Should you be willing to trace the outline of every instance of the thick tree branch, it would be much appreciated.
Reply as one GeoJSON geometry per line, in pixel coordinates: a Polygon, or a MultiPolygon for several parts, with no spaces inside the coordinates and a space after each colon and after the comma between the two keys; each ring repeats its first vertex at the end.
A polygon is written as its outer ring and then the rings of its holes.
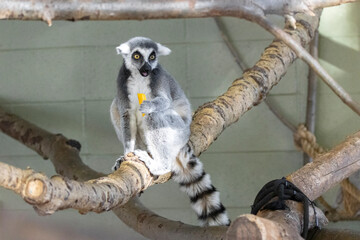
{"type": "MultiPolygon", "coordinates": [[[[191,133],[190,141],[194,148],[196,154],[198,155],[205,151],[209,146],[222,132],[226,128],[237,121],[243,114],[262,101],[273,87],[278,83],[286,72],[288,67],[294,62],[297,56],[286,44],[276,39],[270,46],[266,48],[258,62],[251,68],[244,72],[242,77],[235,80],[227,91],[215,100],[205,104],[196,111],[193,118],[193,122],[191,126],[191,133]]],[[[292,37],[295,41],[304,45],[309,43],[319,22],[318,16],[304,18],[304,15],[297,15],[297,26],[296,30],[285,29],[292,37]]]]}
{"type": "Polygon", "coordinates": [[[17,186],[13,190],[19,194],[28,202],[35,206],[39,214],[51,214],[58,210],[69,208],[74,208],[84,212],[92,211],[96,212],[107,211],[115,207],[126,203],[130,198],[144,190],[149,186],[155,183],[166,181],[170,178],[170,174],[165,175],[155,180],[143,162],[139,161],[137,157],[131,154],[126,157],[126,161],[121,166],[119,170],[105,177],[102,173],[95,172],[83,163],[79,156],[79,151],[80,145],[76,141],[67,139],[60,134],[56,135],[50,133],[14,115],[6,113],[0,107],[0,130],[32,149],[45,158],[50,158],[56,169],[56,171],[64,177],[54,177],[50,179],[43,174],[36,173],[31,170],[23,170],[15,168],[5,164],[2,169],[2,177],[0,180],[0,185],[7,188],[12,189],[12,186],[17,186]],[[68,179],[82,180],[95,179],[84,183],[68,179]]]}
{"type": "MultiPolygon", "coordinates": [[[[287,240],[304,239],[300,236],[303,226],[303,207],[300,203],[292,201],[286,201],[286,205],[288,206],[289,210],[283,210],[271,211],[267,210],[259,212],[256,216],[248,214],[242,215],[233,222],[227,232],[227,239],[256,239],[279,240],[277,239],[287,240]]],[[[316,208],[316,217],[312,208],[309,208],[309,228],[312,228],[316,226],[316,222],[318,219],[319,226],[323,226],[327,224],[327,219],[320,209],[316,208]]]]}
{"type": "Polygon", "coordinates": [[[34,174],[34,171],[30,169],[24,170],[14,167],[4,163],[0,162],[0,186],[8,189],[13,191],[18,194],[21,194],[24,189],[24,183],[28,177],[34,174]]]}
{"type": "Polygon", "coordinates": [[[13,190],[22,196],[26,202],[35,206],[36,211],[41,215],[53,214],[55,211],[70,208],[78,209],[81,213],[94,212],[101,212],[110,210],[127,202],[136,194],[138,193],[138,189],[146,189],[153,181],[146,181],[147,178],[151,178],[149,172],[142,162],[136,162],[136,156],[134,162],[127,161],[123,163],[119,170],[108,176],[85,182],[80,182],[66,178],[62,176],[55,176],[49,179],[44,174],[36,173],[31,170],[22,170],[0,162],[0,186],[13,190]],[[136,171],[132,170],[136,167],[136,171]]]}
{"type": "Polygon", "coordinates": [[[21,0],[2,0],[0,3],[0,19],[39,20],[43,20],[47,22],[51,25],[52,20],[118,20],[135,19],[139,20],[152,19],[185,18],[227,16],[233,16],[247,18],[251,15],[255,14],[260,16],[268,14],[289,15],[300,12],[312,14],[313,10],[355,1],[357,0],[333,0],[329,1],[323,0],[315,0],[309,1],[301,0],[273,1],[255,0],[251,1],[243,0],[225,0],[221,1],[199,0],[195,1],[191,0],[184,0],[180,1],[172,0],[162,0],[150,1],[138,0],[116,1],[112,0],[102,1],[76,1],[64,0],[60,1],[54,0],[29,1],[21,0]]]}
{"type": "MultiPolygon", "coordinates": [[[[328,152],[316,158],[313,162],[306,165],[288,176],[287,179],[297,186],[311,200],[315,199],[337,183],[338,183],[360,169],[360,132],[357,132],[328,152]]],[[[295,202],[286,202],[291,210],[279,211],[261,211],[254,217],[242,216],[234,221],[227,232],[228,239],[259,239],[301,239],[300,234],[303,224],[302,205],[295,202]]],[[[321,211],[317,209],[317,215],[322,222],[326,224],[326,219],[321,211]]],[[[309,222],[310,226],[314,226],[314,215],[311,215],[309,222]]]]}
{"type": "Polygon", "coordinates": [[[313,162],[309,163],[294,173],[288,176],[288,180],[294,183],[304,194],[308,196],[310,200],[314,200],[320,196],[336,184],[341,182],[341,181],[360,169],[360,132],[357,132],[331,150],[317,157],[313,162]]]}

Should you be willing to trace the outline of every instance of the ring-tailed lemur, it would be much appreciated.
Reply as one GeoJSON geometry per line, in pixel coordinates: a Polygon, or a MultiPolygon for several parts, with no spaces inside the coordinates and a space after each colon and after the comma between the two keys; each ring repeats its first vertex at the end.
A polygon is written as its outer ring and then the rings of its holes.
{"type": "MultiPolygon", "coordinates": [[[[219,194],[211,183],[210,176],[204,172],[202,164],[194,154],[188,143],[190,133],[191,109],[189,102],[180,86],[171,75],[164,70],[158,62],[158,56],[170,54],[170,49],[147,38],[141,37],[135,37],[117,47],[117,53],[123,56],[124,62],[119,72],[117,83],[117,95],[111,104],[111,118],[119,140],[123,143],[125,155],[130,152],[134,152],[147,166],[152,174],[159,175],[172,171],[174,180],[180,184],[180,188],[190,197],[192,207],[197,214],[203,226],[220,225],[228,225],[230,221],[224,207],[220,201],[219,194]],[[138,92],[145,94],[147,99],[140,105],[137,96],[138,92]]],[[[112,169],[116,170],[119,166],[122,158],[119,158],[112,169]]]]}

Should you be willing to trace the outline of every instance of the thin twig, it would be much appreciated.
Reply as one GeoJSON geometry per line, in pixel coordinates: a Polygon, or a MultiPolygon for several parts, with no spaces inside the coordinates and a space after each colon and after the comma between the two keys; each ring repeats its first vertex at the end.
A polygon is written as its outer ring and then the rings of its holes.
{"type": "Polygon", "coordinates": [[[221,35],[221,36],[223,40],[227,46],[230,52],[235,59],[236,62],[242,71],[245,71],[248,67],[245,62],[241,58],[239,53],[235,47],[230,41],[224,25],[221,21],[220,18],[214,18],[215,21],[219,31],[220,31],[221,35]]]}
{"type": "MultiPolygon", "coordinates": [[[[316,108],[316,104],[317,82],[317,78],[316,74],[312,68],[309,69],[308,82],[308,91],[307,100],[306,121],[306,126],[308,130],[309,131],[313,133],[314,133],[315,129],[316,108]]],[[[319,35],[318,31],[315,31],[315,34],[313,39],[310,45],[310,53],[313,58],[318,59],[318,49],[319,35]]]]}
{"type": "Polygon", "coordinates": [[[265,102],[268,107],[275,116],[290,130],[294,133],[297,131],[297,127],[289,121],[275,108],[273,106],[267,98],[265,101],[265,102]]]}
{"type": "MultiPolygon", "coordinates": [[[[316,104],[317,82],[317,78],[316,74],[312,68],[309,68],[308,81],[307,99],[306,118],[305,127],[306,125],[307,130],[314,134],[315,131],[315,126],[316,108],[316,104]]],[[[318,31],[315,31],[315,34],[313,39],[310,45],[310,51],[311,57],[312,55],[314,59],[318,59],[318,45],[319,35],[318,31]]],[[[304,153],[303,158],[304,165],[305,164],[309,162],[312,162],[312,158],[308,155],[304,153]]]]}
{"type": "Polygon", "coordinates": [[[271,22],[266,18],[262,16],[253,16],[257,19],[255,21],[261,26],[272,34],[280,40],[287,44],[295,53],[295,54],[309,65],[314,71],[331,89],[340,99],[356,113],[360,116],[360,104],[353,100],[349,94],[332,78],[320,64],[317,60],[312,57],[303,47],[294,40],[291,36],[271,22]]]}

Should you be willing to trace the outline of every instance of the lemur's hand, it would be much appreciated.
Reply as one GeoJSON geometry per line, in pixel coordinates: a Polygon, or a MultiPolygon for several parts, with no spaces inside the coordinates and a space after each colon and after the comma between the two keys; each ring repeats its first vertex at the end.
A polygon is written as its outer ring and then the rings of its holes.
{"type": "Polygon", "coordinates": [[[156,108],[155,104],[151,101],[144,100],[146,101],[143,101],[139,108],[140,112],[147,114],[154,112],[156,109],[156,108]]]}

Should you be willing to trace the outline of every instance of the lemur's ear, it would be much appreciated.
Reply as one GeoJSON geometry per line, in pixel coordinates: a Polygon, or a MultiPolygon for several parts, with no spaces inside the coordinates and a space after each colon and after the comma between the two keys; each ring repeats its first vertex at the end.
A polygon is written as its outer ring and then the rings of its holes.
{"type": "Polygon", "coordinates": [[[127,43],[122,43],[120,46],[116,47],[117,54],[120,54],[124,56],[130,53],[130,47],[128,43],[126,42],[127,43]]]}
{"type": "Polygon", "coordinates": [[[165,46],[161,45],[162,44],[157,43],[158,50],[158,54],[159,56],[164,55],[169,55],[171,52],[171,50],[165,46]]]}

